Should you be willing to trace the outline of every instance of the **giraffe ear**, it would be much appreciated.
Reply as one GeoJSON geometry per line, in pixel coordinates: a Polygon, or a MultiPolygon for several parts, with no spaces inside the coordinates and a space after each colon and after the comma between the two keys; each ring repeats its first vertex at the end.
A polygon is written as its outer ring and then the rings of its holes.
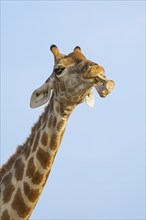
{"type": "Polygon", "coordinates": [[[86,97],[86,103],[87,103],[89,107],[94,107],[95,102],[94,99],[94,93],[91,91],[86,97]]]}
{"type": "Polygon", "coordinates": [[[32,94],[30,101],[30,107],[32,108],[36,108],[50,101],[53,91],[49,86],[48,83],[44,83],[41,87],[35,90],[32,94]]]}

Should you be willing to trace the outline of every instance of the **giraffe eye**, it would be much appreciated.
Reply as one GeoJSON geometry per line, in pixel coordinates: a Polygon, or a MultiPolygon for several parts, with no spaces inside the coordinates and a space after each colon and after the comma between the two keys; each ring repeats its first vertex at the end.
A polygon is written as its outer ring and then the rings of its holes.
{"type": "Polygon", "coordinates": [[[58,67],[54,69],[55,72],[57,76],[60,76],[63,71],[65,68],[66,67],[58,67]]]}

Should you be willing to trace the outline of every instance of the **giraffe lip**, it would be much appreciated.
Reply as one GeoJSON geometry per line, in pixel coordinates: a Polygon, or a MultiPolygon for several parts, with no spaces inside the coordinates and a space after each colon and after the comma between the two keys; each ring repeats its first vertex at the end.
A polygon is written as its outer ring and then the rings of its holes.
{"type": "Polygon", "coordinates": [[[105,76],[102,75],[102,76],[98,74],[95,74],[91,76],[90,74],[90,77],[85,76],[84,79],[87,80],[92,81],[96,84],[100,84],[101,85],[105,84],[108,80],[105,76]]]}
{"type": "Polygon", "coordinates": [[[107,78],[102,76],[97,75],[93,75],[95,76],[85,79],[88,80],[94,84],[97,85],[105,85],[108,80],[107,78]]]}
{"type": "Polygon", "coordinates": [[[97,74],[98,75],[96,75],[92,78],[95,78],[97,82],[104,83],[108,80],[105,76],[97,74]]]}

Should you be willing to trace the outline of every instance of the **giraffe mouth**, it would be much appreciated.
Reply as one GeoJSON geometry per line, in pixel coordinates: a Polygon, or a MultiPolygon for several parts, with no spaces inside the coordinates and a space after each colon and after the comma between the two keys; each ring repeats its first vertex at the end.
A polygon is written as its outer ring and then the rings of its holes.
{"type": "Polygon", "coordinates": [[[114,81],[112,80],[107,79],[105,75],[104,74],[103,69],[101,67],[97,69],[95,65],[92,69],[93,70],[95,69],[95,71],[90,71],[88,72],[84,75],[84,79],[92,84],[93,84],[93,85],[100,96],[101,97],[106,97],[113,89],[115,85],[114,81]]]}

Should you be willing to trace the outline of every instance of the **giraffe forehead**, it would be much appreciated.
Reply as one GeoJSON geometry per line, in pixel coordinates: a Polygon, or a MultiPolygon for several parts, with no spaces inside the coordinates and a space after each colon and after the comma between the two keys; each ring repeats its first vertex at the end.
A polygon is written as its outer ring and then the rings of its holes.
{"type": "Polygon", "coordinates": [[[73,52],[59,60],[57,64],[60,65],[65,66],[69,66],[69,65],[78,63],[84,60],[86,60],[85,56],[83,54],[76,51],[73,52]]]}

